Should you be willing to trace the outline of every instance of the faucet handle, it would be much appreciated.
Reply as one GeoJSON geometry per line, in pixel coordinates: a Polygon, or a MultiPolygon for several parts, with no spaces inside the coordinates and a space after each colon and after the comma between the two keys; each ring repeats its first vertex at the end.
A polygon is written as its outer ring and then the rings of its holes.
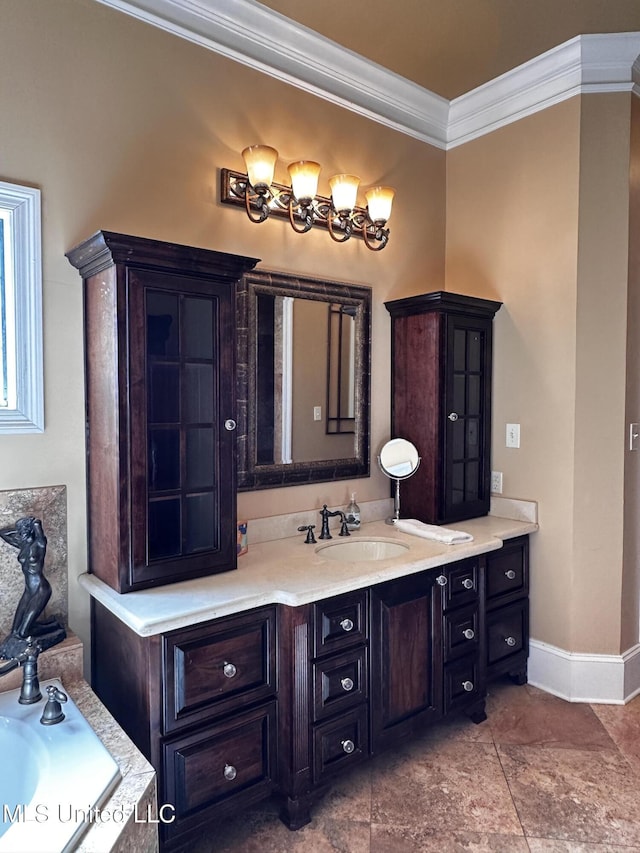
{"type": "Polygon", "coordinates": [[[305,539],[305,544],[315,544],[316,542],[315,537],[313,531],[316,525],[304,525],[297,528],[299,532],[307,531],[307,535],[305,539]]]}
{"type": "Polygon", "coordinates": [[[348,528],[346,514],[342,511],[340,512],[341,522],[341,527],[340,531],[339,536],[343,537],[344,536],[351,536],[350,532],[348,528]]]}

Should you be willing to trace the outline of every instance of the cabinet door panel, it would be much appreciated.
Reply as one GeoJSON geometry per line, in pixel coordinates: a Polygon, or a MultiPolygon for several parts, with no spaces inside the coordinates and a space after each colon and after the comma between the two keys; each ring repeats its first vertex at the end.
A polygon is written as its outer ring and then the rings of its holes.
{"type": "Polygon", "coordinates": [[[223,336],[233,315],[233,295],[229,286],[210,285],[203,294],[200,280],[157,271],[135,270],[129,272],[129,310],[131,318],[145,318],[129,337],[129,357],[131,376],[130,405],[132,416],[132,453],[133,577],[135,584],[167,576],[199,574],[205,568],[235,568],[235,544],[232,515],[221,514],[221,506],[228,506],[225,489],[234,482],[232,436],[223,428],[223,419],[235,414],[232,372],[227,369],[223,336]],[[168,533],[161,530],[164,523],[171,525],[168,533]]]}
{"type": "Polygon", "coordinates": [[[381,748],[397,729],[410,729],[421,720],[437,717],[441,712],[441,678],[442,654],[440,616],[438,610],[434,610],[434,573],[426,573],[418,576],[382,584],[372,589],[371,687],[373,750],[381,748]]]}

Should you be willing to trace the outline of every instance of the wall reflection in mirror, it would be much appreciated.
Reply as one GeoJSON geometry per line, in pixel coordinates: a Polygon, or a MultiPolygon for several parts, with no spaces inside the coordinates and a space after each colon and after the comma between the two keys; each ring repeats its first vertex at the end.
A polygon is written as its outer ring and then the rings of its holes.
{"type": "Polygon", "coordinates": [[[253,272],[243,279],[238,289],[239,363],[238,409],[239,435],[238,488],[255,489],[369,475],[370,288],[275,273],[253,272]]]}

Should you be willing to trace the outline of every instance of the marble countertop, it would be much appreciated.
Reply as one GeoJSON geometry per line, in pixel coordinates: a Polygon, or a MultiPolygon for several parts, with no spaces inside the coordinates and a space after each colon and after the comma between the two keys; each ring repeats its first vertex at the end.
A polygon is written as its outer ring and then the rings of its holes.
{"type": "Polygon", "coordinates": [[[150,636],[273,603],[297,606],[450,563],[501,548],[504,540],[537,531],[536,522],[510,519],[490,515],[447,526],[472,534],[473,541],[449,546],[403,533],[379,520],[365,524],[347,540],[334,536],[332,542],[372,538],[401,542],[409,546],[407,552],[398,557],[374,561],[339,561],[325,558],[316,550],[327,541],[313,545],[305,544],[303,535],[250,545],[248,553],[239,557],[237,570],[141,591],[119,594],[89,572],[80,576],[79,583],[92,596],[140,636],[150,636]]]}

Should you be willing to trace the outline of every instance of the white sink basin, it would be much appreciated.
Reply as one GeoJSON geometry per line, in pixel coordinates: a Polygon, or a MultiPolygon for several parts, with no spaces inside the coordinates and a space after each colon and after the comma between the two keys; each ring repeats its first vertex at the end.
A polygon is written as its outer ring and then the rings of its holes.
{"type": "Polygon", "coordinates": [[[320,545],[316,550],[317,554],[324,559],[329,559],[348,562],[359,561],[374,561],[390,559],[405,554],[409,550],[409,546],[393,540],[383,539],[365,539],[356,538],[320,545]]]}

